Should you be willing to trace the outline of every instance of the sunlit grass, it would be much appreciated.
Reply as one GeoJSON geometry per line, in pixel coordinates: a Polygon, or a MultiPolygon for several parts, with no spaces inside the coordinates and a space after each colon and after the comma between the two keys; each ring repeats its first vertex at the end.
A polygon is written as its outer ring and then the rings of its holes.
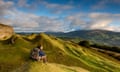
{"type": "Polygon", "coordinates": [[[67,41],[67,42],[60,39],[56,38],[55,37],[46,35],[42,33],[42,34],[35,35],[29,36],[24,36],[16,35],[17,38],[16,39],[14,44],[5,44],[1,42],[0,43],[0,72],[6,72],[10,71],[19,72],[51,72],[52,69],[52,72],[79,72],[78,70],[80,69],[86,72],[86,71],[99,72],[119,72],[120,70],[120,66],[119,62],[118,62],[110,57],[109,57],[105,55],[90,49],[82,47],[74,43],[67,41]],[[44,48],[43,50],[44,50],[47,56],[48,61],[47,65],[40,62],[33,62],[33,61],[29,59],[31,49],[37,46],[37,44],[42,44],[44,48]],[[75,69],[72,68],[76,67],[75,68],[75,69]]]}

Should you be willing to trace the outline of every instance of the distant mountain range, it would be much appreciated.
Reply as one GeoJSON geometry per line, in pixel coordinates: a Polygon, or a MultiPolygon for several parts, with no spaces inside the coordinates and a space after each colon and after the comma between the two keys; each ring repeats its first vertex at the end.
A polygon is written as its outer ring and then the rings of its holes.
{"type": "Polygon", "coordinates": [[[108,45],[115,46],[120,46],[120,32],[116,32],[103,30],[77,30],[79,31],[74,31],[66,33],[60,32],[47,32],[45,33],[49,34],[59,37],[64,37],[75,38],[79,38],[85,40],[89,40],[96,43],[108,45]]]}

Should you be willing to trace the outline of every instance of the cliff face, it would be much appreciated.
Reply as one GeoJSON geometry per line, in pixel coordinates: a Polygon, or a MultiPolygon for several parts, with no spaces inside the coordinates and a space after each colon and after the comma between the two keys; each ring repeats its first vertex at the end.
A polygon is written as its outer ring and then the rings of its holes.
{"type": "Polygon", "coordinates": [[[12,27],[7,25],[1,24],[0,25],[0,40],[6,40],[10,38],[10,36],[11,38],[14,33],[14,31],[12,27]]]}

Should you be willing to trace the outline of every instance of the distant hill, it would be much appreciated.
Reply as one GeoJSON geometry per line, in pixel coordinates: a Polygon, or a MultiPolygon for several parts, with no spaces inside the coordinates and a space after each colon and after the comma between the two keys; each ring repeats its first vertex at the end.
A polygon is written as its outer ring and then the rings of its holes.
{"type": "Polygon", "coordinates": [[[77,30],[79,31],[74,31],[66,33],[58,32],[60,33],[55,32],[57,33],[53,32],[45,32],[48,34],[54,35],[58,37],[63,37],[74,38],[78,38],[86,40],[89,40],[96,43],[101,44],[109,45],[116,46],[120,46],[120,32],[115,32],[103,30],[77,30]]]}

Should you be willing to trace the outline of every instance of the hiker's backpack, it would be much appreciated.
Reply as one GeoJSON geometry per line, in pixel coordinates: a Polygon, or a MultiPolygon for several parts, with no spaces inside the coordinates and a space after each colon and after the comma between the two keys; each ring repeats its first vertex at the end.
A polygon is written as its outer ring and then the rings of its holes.
{"type": "Polygon", "coordinates": [[[29,56],[33,59],[37,60],[39,56],[39,49],[38,48],[34,48],[31,52],[31,56],[29,56]]]}

